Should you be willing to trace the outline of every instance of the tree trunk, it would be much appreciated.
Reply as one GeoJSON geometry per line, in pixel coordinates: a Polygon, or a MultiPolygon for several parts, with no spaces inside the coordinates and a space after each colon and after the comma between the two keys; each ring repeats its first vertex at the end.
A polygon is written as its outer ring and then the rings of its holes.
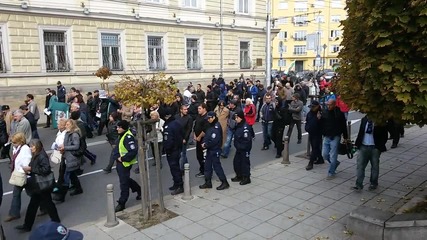
{"type": "Polygon", "coordinates": [[[144,136],[143,125],[141,121],[137,121],[137,127],[138,149],[138,165],[140,170],[141,194],[141,198],[142,212],[144,221],[146,221],[151,217],[151,213],[149,210],[149,185],[146,165],[145,152],[145,143],[143,137],[144,136]]]}
{"type": "Polygon", "coordinates": [[[152,124],[152,131],[154,131],[154,154],[156,165],[157,185],[159,197],[159,202],[160,210],[161,212],[165,212],[165,208],[164,203],[162,186],[161,169],[160,170],[161,164],[161,154],[159,157],[159,152],[160,152],[158,144],[158,138],[157,134],[156,123],[152,124]]]}

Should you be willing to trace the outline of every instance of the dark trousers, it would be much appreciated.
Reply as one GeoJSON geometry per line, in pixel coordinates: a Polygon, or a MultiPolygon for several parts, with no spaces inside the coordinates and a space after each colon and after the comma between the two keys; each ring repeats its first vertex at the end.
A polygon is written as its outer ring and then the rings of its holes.
{"type": "MultiPolygon", "coordinates": [[[[117,159],[117,156],[116,158],[113,152],[115,151],[112,150],[110,154],[110,157],[109,162],[106,168],[104,169],[107,169],[111,171],[112,168],[117,159]]],[[[112,145],[113,150],[115,147],[115,145],[112,145]]]]}
{"type": "Polygon", "coordinates": [[[250,162],[249,155],[250,157],[250,152],[238,151],[236,151],[233,161],[233,164],[234,170],[237,176],[245,177],[249,177],[250,175],[250,162]]]}
{"type": "Polygon", "coordinates": [[[206,179],[207,178],[212,178],[213,172],[214,170],[217,175],[218,177],[221,181],[225,181],[226,179],[220,160],[220,154],[221,150],[219,149],[217,150],[207,150],[204,173],[206,179]]]}
{"type": "Polygon", "coordinates": [[[390,134],[391,140],[392,138],[392,143],[393,145],[397,145],[399,143],[400,137],[400,136],[404,134],[404,129],[403,124],[400,124],[395,122],[391,120],[387,122],[389,123],[388,124],[387,127],[390,134]]]}
{"type": "Polygon", "coordinates": [[[322,135],[315,135],[309,134],[309,140],[311,148],[310,160],[309,164],[313,164],[316,161],[323,161],[322,152],[321,153],[322,145],[322,135]]]}
{"type": "Polygon", "coordinates": [[[39,207],[43,208],[43,210],[47,212],[49,215],[52,221],[57,222],[59,223],[60,221],[56,207],[52,200],[50,191],[47,191],[37,194],[34,193],[31,197],[26,213],[25,218],[24,225],[31,229],[34,223],[37,211],[39,207]]]}
{"type": "Polygon", "coordinates": [[[51,117],[48,115],[46,115],[46,120],[47,118],[46,122],[46,126],[50,126],[51,122],[51,117]]]}
{"type": "Polygon", "coordinates": [[[284,127],[280,126],[281,127],[276,128],[274,132],[275,136],[274,138],[275,142],[276,150],[277,151],[276,153],[277,155],[281,155],[283,150],[284,150],[283,135],[284,131],[284,127]]]}
{"type": "Polygon", "coordinates": [[[167,159],[170,169],[171,174],[173,179],[174,185],[174,186],[178,186],[182,187],[183,185],[183,181],[180,166],[179,161],[180,159],[181,149],[177,150],[175,150],[170,153],[167,154],[167,159]]]}
{"type": "Polygon", "coordinates": [[[249,127],[249,131],[251,134],[253,139],[255,137],[255,133],[253,129],[253,126],[252,125],[248,125],[249,127]]]}
{"type": "Polygon", "coordinates": [[[78,171],[80,170],[76,170],[69,172],[70,181],[73,186],[74,189],[76,190],[80,190],[82,189],[81,184],[78,178],[78,171]]]}
{"type": "Polygon", "coordinates": [[[99,123],[98,130],[98,135],[102,135],[104,127],[107,126],[107,120],[101,118],[99,123]]]}
{"type": "Polygon", "coordinates": [[[290,140],[294,126],[295,125],[296,125],[298,133],[298,140],[301,140],[302,138],[301,121],[302,120],[296,120],[292,119],[290,123],[289,128],[287,134],[288,138],[289,136],[289,140],[290,140]]]}
{"type": "Polygon", "coordinates": [[[96,154],[95,154],[91,152],[87,149],[86,149],[84,153],[84,156],[89,159],[92,163],[96,162],[96,158],[97,158],[96,154]]]}
{"type": "Polygon", "coordinates": [[[117,172],[119,177],[120,187],[121,192],[120,193],[120,197],[118,201],[119,204],[124,205],[127,201],[129,197],[129,189],[133,190],[131,191],[133,192],[137,192],[139,196],[140,194],[141,196],[141,188],[139,184],[134,180],[130,177],[130,174],[132,166],[126,167],[125,168],[121,162],[117,162],[116,167],[117,172]]]}
{"type": "Polygon", "coordinates": [[[196,156],[199,163],[199,171],[203,173],[204,171],[205,158],[204,156],[202,144],[203,140],[202,138],[200,141],[196,142],[196,156]]]}

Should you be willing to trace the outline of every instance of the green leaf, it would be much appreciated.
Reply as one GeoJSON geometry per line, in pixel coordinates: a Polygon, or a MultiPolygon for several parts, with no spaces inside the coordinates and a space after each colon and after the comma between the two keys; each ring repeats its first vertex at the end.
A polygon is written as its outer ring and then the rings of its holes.
{"type": "Polygon", "coordinates": [[[381,47],[379,48],[383,47],[388,46],[394,43],[389,39],[383,39],[385,40],[381,40],[377,45],[377,47],[381,47]]]}
{"type": "Polygon", "coordinates": [[[384,72],[391,72],[392,70],[392,66],[387,64],[381,64],[378,68],[384,72]]]}

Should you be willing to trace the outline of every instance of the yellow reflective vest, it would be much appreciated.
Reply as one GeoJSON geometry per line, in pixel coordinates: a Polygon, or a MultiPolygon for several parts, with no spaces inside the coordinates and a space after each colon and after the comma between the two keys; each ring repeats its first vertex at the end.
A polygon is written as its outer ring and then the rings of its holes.
{"type": "MultiPolygon", "coordinates": [[[[121,157],[125,155],[128,151],[124,145],[124,139],[129,135],[133,136],[133,135],[129,129],[122,137],[120,140],[119,145],[119,153],[121,157]]],[[[128,162],[123,161],[122,163],[124,167],[128,167],[132,165],[137,163],[137,161],[136,156],[135,158],[128,162]]]]}

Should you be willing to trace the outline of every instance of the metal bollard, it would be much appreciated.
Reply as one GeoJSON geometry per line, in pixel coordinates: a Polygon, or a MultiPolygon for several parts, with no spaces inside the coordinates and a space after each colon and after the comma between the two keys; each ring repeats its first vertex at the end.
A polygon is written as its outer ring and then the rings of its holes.
{"type": "Polygon", "coordinates": [[[307,158],[310,158],[311,152],[310,136],[311,135],[308,135],[307,145],[307,149],[306,154],[307,158]]]}
{"type": "Polygon", "coordinates": [[[351,121],[348,121],[347,123],[347,127],[348,137],[351,138],[351,121]]]}
{"type": "Polygon", "coordinates": [[[113,190],[114,188],[113,184],[108,184],[106,188],[107,190],[107,222],[103,225],[106,227],[110,228],[115,226],[119,224],[119,222],[117,221],[114,204],[114,194],[113,190]]]}
{"type": "Polygon", "coordinates": [[[283,152],[282,156],[283,154],[283,159],[281,163],[284,164],[290,164],[289,157],[289,137],[287,136],[285,136],[284,141],[284,148],[283,152]]]}
{"type": "Polygon", "coordinates": [[[185,163],[187,164],[184,164],[184,195],[182,197],[183,200],[189,200],[193,199],[193,196],[191,194],[190,177],[189,163],[185,163]]]}

